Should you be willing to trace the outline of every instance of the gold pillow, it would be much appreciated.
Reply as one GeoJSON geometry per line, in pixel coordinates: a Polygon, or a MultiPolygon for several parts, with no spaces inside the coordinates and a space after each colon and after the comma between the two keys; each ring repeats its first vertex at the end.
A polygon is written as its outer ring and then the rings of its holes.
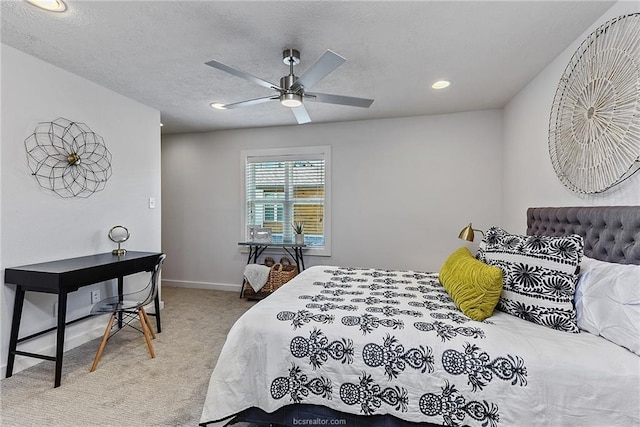
{"type": "Polygon", "coordinates": [[[498,267],[488,265],[476,259],[466,247],[461,247],[449,256],[443,265],[439,273],[439,280],[460,310],[466,315],[476,321],[481,321],[491,316],[500,298],[503,283],[502,270],[498,267]]]}

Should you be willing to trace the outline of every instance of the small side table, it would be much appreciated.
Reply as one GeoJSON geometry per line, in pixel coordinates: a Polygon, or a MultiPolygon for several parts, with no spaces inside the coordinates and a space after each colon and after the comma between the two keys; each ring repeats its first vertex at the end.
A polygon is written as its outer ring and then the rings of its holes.
{"type": "Polygon", "coordinates": [[[303,254],[303,249],[307,247],[307,244],[286,243],[273,243],[251,242],[239,242],[238,245],[243,246],[247,246],[249,249],[249,253],[247,261],[247,265],[252,262],[256,263],[259,256],[268,248],[283,248],[289,255],[293,257],[299,272],[305,269],[303,254]]]}
{"type": "MultiPolygon", "coordinates": [[[[297,244],[293,242],[277,243],[251,242],[239,242],[238,245],[242,246],[246,246],[249,248],[249,252],[247,260],[247,264],[252,263],[257,263],[258,257],[268,248],[283,248],[289,255],[293,257],[298,271],[299,272],[305,269],[303,254],[303,249],[308,246],[305,244],[297,244]]],[[[245,284],[244,278],[240,294],[241,298],[243,293],[245,284]]]]}

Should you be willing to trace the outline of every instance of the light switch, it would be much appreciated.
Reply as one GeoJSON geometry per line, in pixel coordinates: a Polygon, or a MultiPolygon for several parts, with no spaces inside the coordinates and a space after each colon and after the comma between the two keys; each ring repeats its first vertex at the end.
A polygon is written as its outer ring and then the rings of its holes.
{"type": "Polygon", "coordinates": [[[156,199],[152,197],[150,198],[149,199],[149,207],[150,209],[154,209],[156,206],[156,199]]]}

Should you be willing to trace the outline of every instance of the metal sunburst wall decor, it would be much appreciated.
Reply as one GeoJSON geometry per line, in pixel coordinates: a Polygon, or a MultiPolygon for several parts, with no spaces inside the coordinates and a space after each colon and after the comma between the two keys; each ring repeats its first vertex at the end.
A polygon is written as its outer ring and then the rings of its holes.
{"type": "Polygon", "coordinates": [[[52,191],[64,198],[77,197],[85,198],[98,191],[103,190],[112,173],[111,164],[111,154],[105,146],[103,138],[91,130],[86,124],[72,121],[63,118],[59,118],[51,122],[43,122],[38,124],[33,133],[25,141],[28,165],[39,185],[52,191]]]}
{"type": "Polygon", "coordinates": [[[605,23],[589,35],[574,53],[560,80],[552,106],[549,124],[549,153],[555,172],[563,184],[573,191],[587,194],[603,192],[625,180],[640,169],[640,12],[617,17],[605,23]]]}

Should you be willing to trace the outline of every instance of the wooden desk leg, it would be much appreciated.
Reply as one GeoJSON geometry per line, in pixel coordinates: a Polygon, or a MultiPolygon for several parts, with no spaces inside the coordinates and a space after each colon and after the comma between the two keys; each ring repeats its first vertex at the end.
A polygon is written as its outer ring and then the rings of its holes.
{"type": "Polygon", "coordinates": [[[160,307],[160,294],[156,292],[156,296],[154,300],[155,314],[157,330],[157,333],[161,333],[161,328],[160,307]]]}
{"type": "Polygon", "coordinates": [[[17,348],[17,343],[22,312],[25,292],[21,286],[17,286],[15,296],[13,313],[9,347],[6,371],[6,378],[11,378],[15,359],[15,352],[17,348]]]}
{"type": "Polygon", "coordinates": [[[61,376],[63,359],[66,319],[67,297],[66,291],[61,291],[58,295],[58,312],[56,348],[55,367],[55,373],[54,388],[60,386],[61,382],[61,376]]]}

